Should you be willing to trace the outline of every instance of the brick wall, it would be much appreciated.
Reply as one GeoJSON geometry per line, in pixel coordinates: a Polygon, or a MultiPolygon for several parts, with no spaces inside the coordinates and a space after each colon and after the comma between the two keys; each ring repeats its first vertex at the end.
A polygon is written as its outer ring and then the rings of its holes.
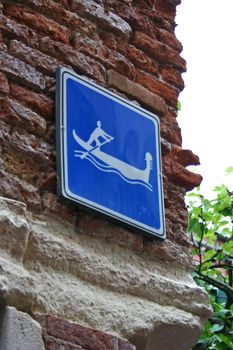
{"type": "Polygon", "coordinates": [[[1,98],[1,173],[0,194],[26,203],[29,209],[38,212],[50,212],[83,227],[83,220],[76,220],[80,215],[79,211],[60,202],[56,195],[56,179],[54,117],[54,95],[55,87],[54,72],[57,66],[68,67],[121,94],[125,97],[138,102],[144,107],[158,114],[161,124],[167,235],[173,240],[181,244],[186,244],[185,233],[187,217],[183,199],[185,192],[200,183],[200,176],[189,172],[185,167],[192,164],[198,164],[198,158],[189,151],[181,149],[181,133],[176,120],[178,95],[184,86],[181,74],[186,68],[185,62],[180,55],[182,47],[174,34],[174,20],[177,1],[131,1],[109,0],[105,1],[79,0],[67,1],[20,0],[16,1],[2,1],[1,10],[0,82],[1,98]]]}
{"type": "MultiPolygon", "coordinates": [[[[30,215],[47,215],[70,225],[74,228],[77,234],[88,236],[91,241],[94,237],[128,249],[151,259],[168,262],[173,261],[189,268],[191,263],[189,242],[186,235],[187,215],[184,200],[185,193],[201,183],[201,176],[190,172],[185,168],[189,165],[197,165],[200,161],[191,151],[182,149],[181,132],[176,119],[178,96],[184,85],[181,75],[186,69],[186,63],[180,55],[183,47],[174,34],[176,6],[181,2],[177,0],[21,0],[2,0],[0,6],[0,149],[1,153],[0,168],[0,196],[24,203],[30,215]],[[158,115],[161,124],[163,173],[167,239],[163,242],[152,241],[92,214],[88,214],[70,204],[66,204],[57,198],[56,190],[55,135],[55,69],[60,66],[67,67],[126,98],[137,103],[158,115]]],[[[0,248],[15,253],[18,247],[10,248],[7,239],[0,248]]],[[[32,260],[33,255],[23,247],[24,259],[32,260]]],[[[27,297],[22,304],[27,310],[27,297]]],[[[55,346],[50,349],[61,349],[55,346]]],[[[23,238],[26,243],[28,238],[23,238]]]]}

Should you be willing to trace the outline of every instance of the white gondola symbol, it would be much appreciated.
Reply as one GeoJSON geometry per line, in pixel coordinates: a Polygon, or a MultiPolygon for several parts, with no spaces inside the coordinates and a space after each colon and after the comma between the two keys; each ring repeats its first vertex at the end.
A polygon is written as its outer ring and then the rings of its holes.
{"type": "Polygon", "coordinates": [[[101,127],[101,122],[97,121],[97,126],[91,134],[87,142],[83,140],[77,135],[75,130],[73,128],[73,136],[75,140],[85,151],[75,150],[75,156],[83,160],[85,159],[89,161],[97,168],[102,171],[106,172],[110,172],[117,173],[125,181],[131,184],[136,184],[144,186],[151,191],[153,191],[152,185],[149,183],[150,173],[152,169],[152,161],[153,161],[151,153],[146,152],[145,156],[145,160],[146,164],[144,169],[139,169],[127,163],[104,152],[100,150],[100,147],[104,146],[105,144],[114,140],[114,138],[106,133],[101,127]]]}

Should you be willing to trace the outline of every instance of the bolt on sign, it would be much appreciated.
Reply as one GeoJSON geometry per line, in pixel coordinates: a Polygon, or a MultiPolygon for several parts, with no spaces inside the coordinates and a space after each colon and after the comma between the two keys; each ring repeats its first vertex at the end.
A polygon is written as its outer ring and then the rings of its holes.
{"type": "Polygon", "coordinates": [[[165,238],[165,230],[161,166],[160,135],[159,121],[156,115],[141,108],[76,74],[60,67],[57,72],[56,105],[57,109],[56,114],[57,145],[58,191],[63,198],[68,199],[86,208],[105,215],[131,228],[139,231],[151,237],[165,238]]]}

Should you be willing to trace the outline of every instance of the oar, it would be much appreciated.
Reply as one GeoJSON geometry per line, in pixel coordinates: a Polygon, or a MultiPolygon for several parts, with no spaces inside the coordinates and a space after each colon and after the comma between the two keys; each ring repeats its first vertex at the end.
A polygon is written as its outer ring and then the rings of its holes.
{"type": "Polygon", "coordinates": [[[91,150],[88,151],[83,153],[80,157],[81,159],[85,158],[88,154],[92,153],[93,151],[99,147],[100,147],[109,142],[114,139],[113,138],[112,136],[110,139],[105,140],[102,144],[94,146],[91,150]]]}

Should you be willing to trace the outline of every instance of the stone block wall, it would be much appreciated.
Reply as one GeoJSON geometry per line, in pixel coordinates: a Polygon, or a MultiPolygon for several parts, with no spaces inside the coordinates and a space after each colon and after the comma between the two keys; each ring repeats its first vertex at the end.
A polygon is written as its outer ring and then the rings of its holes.
{"type": "MultiPolygon", "coordinates": [[[[191,279],[191,263],[190,244],[185,232],[187,227],[187,212],[184,201],[185,193],[201,183],[201,176],[187,171],[186,166],[199,163],[198,157],[188,150],[182,150],[181,132],[176,120],[178,96],[184,85],[181,75],[186,69],[185,61],[180,55],[183,47],[174,35],[176,7],[180,1],[175,0],[1,0],[0,5],[0,191],[1,198],[0,205],[0,296],[4,303],[31,314],[35,319],[37,314],[51,314],[74,321],[82,327],[92,328],[130,341],[140,350],[187,349],[197,340],[204,322],[210,313],[205,293],[191,279]],[[163,242],[151,240],[60,200],[56,193],[55,130],[55,69],[62,66],[69,68],[124,97],[157,114],[161,124],[163,173],[167,239],[163,242]]],[[[63,345],[52,345],[46,340],[47,349],[61,349],[63,345]]],[[[67,349],[81,349],[79,345],[63,347],[67,349]]],[[[118,350],[129,349],[123,345],[118,350]]]]}

